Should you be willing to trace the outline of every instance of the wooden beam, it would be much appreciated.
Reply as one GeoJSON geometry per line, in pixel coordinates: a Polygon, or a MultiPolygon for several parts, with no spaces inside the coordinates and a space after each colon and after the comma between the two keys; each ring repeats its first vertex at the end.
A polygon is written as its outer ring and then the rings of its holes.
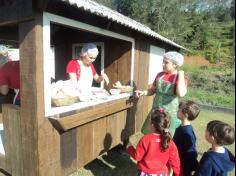
{"type": "Polygon", "coordinates": [[[24,21],[30,19],[32,19],[33,13],[33,1],[31,0],[1,0],[0,3],[0,26],[10,24],[19,23],[20,21],[24,21]]]}

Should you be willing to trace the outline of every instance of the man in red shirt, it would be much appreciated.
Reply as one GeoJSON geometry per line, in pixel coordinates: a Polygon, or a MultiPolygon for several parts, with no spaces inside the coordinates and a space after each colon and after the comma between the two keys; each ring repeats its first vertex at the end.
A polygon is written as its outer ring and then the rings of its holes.
{"type": "Polygon", "coordinates": [[[2,45],[0,45],[0,93],[7,96],[9,89],[14,89],[14,90],[16,94],[14,98],[13,104],[20,105],[20,95],[19,91],[20,87],[20,76],[19,65],[19,61],[11,61],[8,56],[8,48],[2,45]]]}

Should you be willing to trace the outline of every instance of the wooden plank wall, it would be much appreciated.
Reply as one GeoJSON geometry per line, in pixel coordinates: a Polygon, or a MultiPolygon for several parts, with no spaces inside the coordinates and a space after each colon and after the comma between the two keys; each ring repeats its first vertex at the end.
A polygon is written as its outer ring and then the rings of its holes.
{"type": "Polygon", "coordinates": [[[130,83],[131,67],[131,43],[117,40],[110,40],[106,43],[106,50],[105,67],[105,71],[108,75],[110,80],[110,84],[109,88],[112,88],[112,83],[113,85],[116,81],[120,81],[123,84],[125,85],[129,83],[130,83]]]}
{"type": "MultiPolygon", "coordinates": [[[[149,55],[150,45],[147,41],[143,40],[136,40],[135,43],[135,56],[134,75],[134,79],[136,86],[137,90],[144,90],[148,88],[149,86],[148,87],[149,61],[149,55]]],[[[151,107],[153,96],[149,97],[143,96],[145,97],[140,97],[137,103],[136,112],[136,131],[140,131],[140,130],[145,119],[150,109],[150,105],[151,107]]]]}
{"type": "Polygon", "coordinates": [[[134,134],[134,122],[132,125],[130,122],[130,116],[128,110],[124,110],[112,115],[106,116],[97,120],[88,123],[78,127],[74,128],[63,133],[59,133],[55,129],[46,119],[39,130],[40,133],[44,133],[44,135],[39,138],[40,145],[38,150],[40,151],[39,156],[39,175],[46,176],[65,176],[75,171],[86,164],[94,159],[99,155],[124,141],[132,131],[134,134]]]}
{"type": "Polygon", "coordinates": [[[5,143],[4,147],[5,151],[5,155],[1,160],[0,164],[3,164],[2,169],[3,169],[12,175],[22,176],[22,166],[21,164],[22,162],[21,148],[22,150],[21,137],[20,114],[20,111],[18,106],[12,105],[3,105],[3,114],[4,134],[5,143]]]}

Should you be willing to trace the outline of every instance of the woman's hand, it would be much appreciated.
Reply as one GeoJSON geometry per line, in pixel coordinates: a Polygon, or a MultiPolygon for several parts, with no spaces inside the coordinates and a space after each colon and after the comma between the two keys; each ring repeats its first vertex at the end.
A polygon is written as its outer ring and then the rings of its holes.
{"type": "Polygon", "coordinates": [[[137,97],[139,98],[140,97],[144,95],[147,95],[146,91],[136,90],[135,92],[137,97]]]}
{"type": "Polygon", "coordinates": [[[109,80],[108,76],[104,73],[100,76],[102,76],[104,81],[105,81],[107,86],[109,84],[109,80]]]}
{"type": "MultiPolygon", "coordinates": [[[[150,93],[149,89],[147,90],[143,90],[143,91],[141,90],[137,90],[135,91],[136,95],[138,98],[142,96],[147,95],[145,96],[149,95],[149,91],[150,93]]],[[[151,96],[153,94],[152,92],[151,96]]]]}
{"type": "Polygon", "coordinates": [[[109,80],[108,76],[104,73],[103,73],[99,76],[97,73],[94,77],[94,80],[99,83],[104,80],[107,86],[109,84],[109,80]]]}

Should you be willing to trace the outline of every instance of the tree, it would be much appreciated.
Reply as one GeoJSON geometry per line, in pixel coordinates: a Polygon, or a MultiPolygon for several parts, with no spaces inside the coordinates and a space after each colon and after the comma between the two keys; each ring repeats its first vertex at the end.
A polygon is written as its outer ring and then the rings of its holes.
{"type": "Polygon", "coordinates": [[[232,0],[230,8],[230,13],[232,18],[235,19],[235,0],[232,0]]]}
{"type": "Polygon", "coordinates": [[[165,37],[173,41],[182,45],[198,54],[207,55],[208,58],[214,62],[220,59],[219,57],[232,58],[234,54],[234,48],[232,49],[234,42],[234,35],[232,35],[232,28],[235,29],[235,25],[232,25],[233,21],[235,18],[235,0],[173,0],[169,1],[165,0],[96,0],[96,1],[114,9],[127,16],[148,26],[153,30],[165,37]]]}
{"type": "Polygon", "coordinates": [[[96,0],[97,3],[102,4],[112,9],[116,9],[114,7],[115,3],[114,5],[114,0],[96,0]]]}

